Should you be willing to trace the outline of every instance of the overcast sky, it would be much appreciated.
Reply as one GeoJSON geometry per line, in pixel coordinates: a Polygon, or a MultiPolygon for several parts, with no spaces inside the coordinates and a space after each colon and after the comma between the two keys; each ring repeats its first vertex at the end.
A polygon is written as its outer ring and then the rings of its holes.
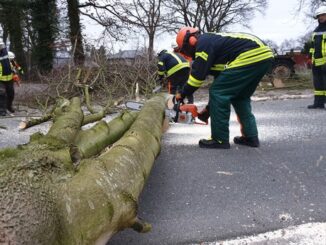
{"type": "Polygon", "coordinates": [[[297,11],[298,5],[298,0],[269,0],[269,5],[266,11],[265,15],[257,14],[256,18],[252,22],[252,33],[264,39],[270,39],[274,41],[279,45],[286,39],[294,39],[301,36],[305,35],[308,31],[314,29],[316,21],[309,18],[305,15],[304,11],[299,12],[297,11]]]}
{"type": "MultiPolygon", "coordinates": [[[[286,39],[295,39],[305,34],[316,26],[316,21],[306,17],[304,11],[298,12],[296,11],[298,7],[298,0],[268,0],[269,4],[264,15],[257,13],[255,18],[251,21],[251,29],[247,30],[242,27],[236,26],[230,28],[230,31],[239,31],[252,33],[265,40],[270,39],[279,45],[286,39]]],[[[155,46],[156,51],[164,48],[169,50],[175,36],[160,36],[156,39],[155,46]]],[[[96,25],[88,25],[86,27],[85,34],[93,38],[100,33],[100,28],[97,28],[96,25]]],[[[121,49],[134,49],[133,45],[125,44],[121,45],[121,49]]],[[[140,37],[138,42],[142,47],[145,41],[143,37],[140,37]]],[[[137,41],[133,40],[134,46],[137,41]]]]}

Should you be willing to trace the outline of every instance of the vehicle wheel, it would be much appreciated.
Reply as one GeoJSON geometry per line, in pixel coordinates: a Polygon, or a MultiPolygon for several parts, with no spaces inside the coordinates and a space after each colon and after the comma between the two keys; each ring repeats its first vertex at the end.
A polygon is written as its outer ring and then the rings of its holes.
{"type": "Polygon", "coordinates": [[[292,65],[285,63],[279,63],[274,66],[272,70],[272,76],[275,78],[282,79],[286,79],[290,78],[293,73],[293,69],[292,65]]]}

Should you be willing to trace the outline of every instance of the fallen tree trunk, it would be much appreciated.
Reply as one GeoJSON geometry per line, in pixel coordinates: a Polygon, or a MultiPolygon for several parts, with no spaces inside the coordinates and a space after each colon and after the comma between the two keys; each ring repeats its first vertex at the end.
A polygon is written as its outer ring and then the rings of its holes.
{"type": "MultiPolygon", "coordinates": [[[[150,226],[139,221],[137,217],[137,201],[152,167],[155,157],[159,154],[165,105],[165,96],[156,96],[147,102],[135,121],[121,139],[97,157],[91,157],[80,161],[76,171],[70,155],[71,145],[76,139],[80,132],[83,116],[78,99],[74,99],[68,107],[64,108],[63,113],[55,119],[53,125],[47,135],[35,134],[28,144],[15,148],[10,148],[0,151],[0,243],[22,244],[104,244],[115,233],[124,228],[131,227],[139,231],[148,231],[150,226]]],[[[86,137],[80,140],[93,141],[96,145],[96,139],[86,137]]],[[[103,142],[101,136],[99,141],[103,142]]]]}

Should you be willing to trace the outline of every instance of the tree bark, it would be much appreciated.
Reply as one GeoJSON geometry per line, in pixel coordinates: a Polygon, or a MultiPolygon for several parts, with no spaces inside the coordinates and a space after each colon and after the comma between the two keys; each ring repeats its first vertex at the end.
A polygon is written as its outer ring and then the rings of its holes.
{"type": "Polygon", "coordinates": [[[83,44],[81,29],[79,13],[78,4],[79,0],[69,0],[67,1],[68,7],[68,15],[70,26],[70,37],[71,43],[74,48],[75,52],[74,53],[74,59],[75,65],[81,65],[84,63],[85,57],[84,51],[83,44]]]}
{"type": "MultiPolygon", "coordinates": [[[[70,104],[62,108],[62,113],[57,117],[47,135],[34,134],[28,144],[14,148],[3,149],[0,153],[0,243],[21,244],[105,244],[113,234],[125,228],[131,227],[141,232],[150,230],[150,225],[140,222],[137,216],[137,206],[138,198],[150,173],[154,161],[160,150],[160,141],[164,116],[165,102],[165,96],[159,94],[147,102],[127,132],[112,147],[101,152],[98,157],[92,156],[82,160],[76,169],[73,165],[69,149],[73,143],[81,144],[85,141],[93,141],[94,145],[99,143],[110,144],[101,137],[82,137],[80,129],[83,120],[83,116],[78,99],[74,98],[70,104]]],[[[99,150],[95,150],[92,154],[99,154],[99,150]]],[[[124,117],[130,117],[122,116],[119,120],[124,121],[124,117]]]]}

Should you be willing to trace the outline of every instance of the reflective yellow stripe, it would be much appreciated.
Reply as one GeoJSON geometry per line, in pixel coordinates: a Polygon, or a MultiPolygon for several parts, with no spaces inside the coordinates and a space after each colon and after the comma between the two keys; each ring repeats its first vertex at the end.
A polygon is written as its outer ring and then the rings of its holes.
{"type": "Polygon", "coordinates": [[[178,64],[170,69],[170,70],[167,71],[167,75],[168,77],[170,76],[181,69],[185,68],[190,67],[190,64],[187,62],[179,64],[178,64]]]}
{"type": "Polygon", "coordinates": [[[236,59],[244,59],[249,58],[253,56],[255,56],[259,54],[261,54],[265,52],[271,52],[271,49],[269,47],[266,46],[257,48],[241,53],[236,59]]]}
{"type": "Polygon", "coordinates": [[[208,54],[206,52],[202,51],[203,52],[196,52],[195,54],[195,58],[200,57],[204,60],[207,61],[208,57],[208,54]]]}
{"type": "Polygon", "coordinates": [[[13,79],[13,75],[11,74],[12,75],[8,75],[0,76],[0,81],[11,81],[13,79]]]}
{"type": "Polygon", "coordinates": [[[259,38],[249,34],[243,33],[215,33],[222,36],[223,36],[235,38],[246,39],[250,40],[257,43],[258,45],[262,47],[262,46],[266,46],[265,45],[259,38]]]}
{"type": "Polygon", "coordinates": [[[172,52],[165,52],[171,55],[177,60],[179,64],[184,62],[174,53],[172,52]]]}
{"type": "MultiPolygon", "coordinates": [[[[175,53],[171,52],[165,52],[167,53],[174,57],[177,60],[178,64],[173,67],[166,72],[167,73],[167,77],[171,76],[173,74],[181,69],[188,67],[190,67],[190,65],[188,61],[182,61],[175,53]]],[[[163,66],[165,64],[162,62],[158,62],[158,64],[163,66]]],[[[159,75],[163,75],[165,73],[163,72],[158,72],[159,75]]]]}
{"type": "Polygon", "coordinates": [[[0,81],[11,81],[13,78],[13,74],[7,75],[2,75],[2,65],[0,65],[0,81]]]}
{"type": "Polygon", "coordinates": [[[165,64],[161,61],[159,61],[158,64],[159,65],[163,66],[165,64]]]}
{"type": "Polygon", "coordinates": [[[314,95],[321,96],[325,95],[325,93],[326,91],[315,90],[314,93],[314,95]]]}
{"type": "Polygon", "coordinates": [[[312,59],[315,66],[321,66],[325,64],[326,64],[326,57],[322,57],[324,58],[313,59],[315,58],[312,59]]]}
{"type": "Polygon", "coordinates": [[[210,69],[210,70],[217,71],[221,71],[225,70],[225,68],[226,64],[214,64],[210,69]]]}
{"type": "Polygon", "coordinates": [[[243,55],[241,54],[233,61],[229,64],[227,64],[227,68],[232,68],[239,67],[251,64],[264,60],[269,59],[274,57],[273,53],[270,48],[266,47],[268,49],[265,49],[265,47],[256,48],[263,51],[261,52],[251,52],[253,51],[257,50],[256,49],[248,51],[244,53],[243,54],[245,54],[241,57],[239,56],[243,55]],[[248,56],[247,54],[248,52],[248,56]]]}
{"type": "Polygon", "coordinates": [[[312,39],[313,43],[316,35],[321,35],[322,37],[322,44],[321,49],[322,57],[320,58],[314,58],[315,50],[314,48],[310,48],[309,52],[311,53],[312,57],[312,61],[313,65],[317,66],[321,66],[326,64],[326,43],[325,45],[326,39],[326,32],[314,32],[312,35],[312,39]]]}
{"type": "Polygon", "coordinates": [[[259,38],[249,34],[243,33],[216,33],[217,35],[221,35],[221,36],[234,38],[251,40],[252,41],[256,43],[259,47],[242,53],[233,61],[226,65],[226,68],[233,68],[247,65],[261,61],[267,59],[275,57],[271,49],[262,42],[259,38]]]}
{"type": "Polygon", "coordinates": [[[195,78],[191,75],[190,74],[189,79],[187,83],[192,86],[195,87],[199,87],[203,84],[204,80],[199,80],[195,78]]]}
{"type": "Polygon", "coordinates": [[[160,75],[164,75],[164,71],[158,71],[159,76],[160,75]]]}

